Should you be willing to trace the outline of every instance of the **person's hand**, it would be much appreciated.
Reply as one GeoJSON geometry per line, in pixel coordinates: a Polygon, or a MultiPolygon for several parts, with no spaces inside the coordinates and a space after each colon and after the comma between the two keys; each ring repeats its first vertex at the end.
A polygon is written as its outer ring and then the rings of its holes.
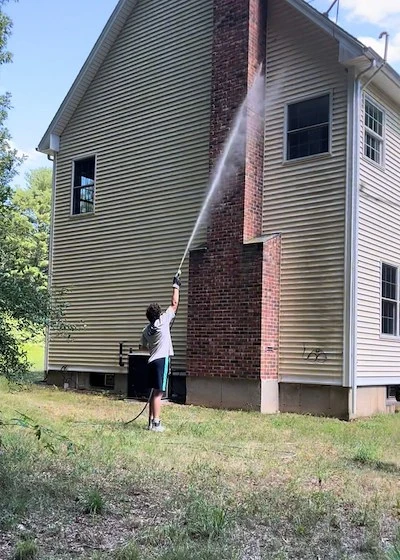
{"type": "Polygon", "coordinates": [[[181,281],[179,277],[180,276],[175,275],[173,279],[173,288],[175,288],[179,290],[181,286],[181,281]]]}

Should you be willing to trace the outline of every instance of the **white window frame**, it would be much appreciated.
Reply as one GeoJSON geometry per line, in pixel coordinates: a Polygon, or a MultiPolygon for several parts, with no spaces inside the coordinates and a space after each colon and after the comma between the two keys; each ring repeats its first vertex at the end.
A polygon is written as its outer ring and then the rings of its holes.
{"type": "Polygon", "coordinates": [[[365,95],[363,105],[363,128],[364,132],[363,137],[363,158],[370,163],[384,169],[385,155],[385,133],[386,113],[383,107],[378,103],[373,98],[368,95],[365,95]],[[366,124],[366,103],[368,103],[378,110],[382,113],[382,137],[372,129],[369,128],[366,124]],[[379,142],[380,146],[380,162],[376,161],[367,155],[366,152],[367,143],[366,140],[368,135],[378,142],[379,142]]]}
{"type": "Polygon", "coordinates": [[[333,110],[333,94],[332,90],[325,90],[313,93],[305,96],[293,98],[285,102],[284,127],[284,136],[283,155],[284,153],[283,161],[289,164],[293,164],[296,162],[301,162],[305,160],[309,160],[328,157],[332,155],[332,132],[333,110]],[[289,118],[289,106],[306,101],[317,99],[325,96],[329,96],[329,107],[328,138],[328,151],[290,159],[288,157],[288,135],[290,131],[288,130],[289,118]]]}
{"type": "Polygon", "coordinates": [[[97,183],[97,168],[98,158],[96,153],[88,153],[77,156],[72,159],[72,165],[71,188],[70,211],[70,217],[75,218],[85,216],[92,216],[95,214],[97,183]],[[74,183],[75,173],[75,166],[76,162],[91,158],[94,158],[94,173],[93,196],[93,210],[90,212],[74,213],[74,195],[75,187],[74,183]]]}
{"type": "Polygon", "coordinates": [[[400,271],[400,267],[392,263],[387,260],[381,260],[380,263],[380,328],[380,336],[383,338],[395,339],[400,340],[400,276],[399,278],[400,271]],[[389,266],[396,269],[396,299],[394,300],[388,298],[384,298],[382,289],[383,273],[382,275],[384,265],[389,266]],[[382,329],[382,324],[383,304],[383,300],[397,303],[396,304],[396,313],[395,332],[394,334],[388,333],[384,333],[382,329]]]}

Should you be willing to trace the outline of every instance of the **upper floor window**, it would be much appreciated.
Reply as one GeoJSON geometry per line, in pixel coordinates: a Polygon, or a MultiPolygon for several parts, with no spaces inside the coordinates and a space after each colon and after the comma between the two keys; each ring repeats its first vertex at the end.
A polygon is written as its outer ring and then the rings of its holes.
{"type": "Polygon", "coordinates": [[[376,163],[382,166],[383,158],[383,143],[384,121],[384,112],[376,106],[368,99],[366,98],[364,108],[364,123],[365,127],[364,142],[364,155],[376,163]]]}
{"type": "Polygon", "coordinates": [[[286,160],[292,160],[318,154],[329,152],[330,136],[330,94],[289,104],[287,108],[286,154],[286,160]]]}
{"type": "Polygon", "coordinates": [[[73,192],[72,213],[77,214],[90,213],[94,211],[95,172],[95,166],[96,160],[95,155],[87,158],[76,160],[74,162],[73,185],[73,192]]]}
{"type": "Polygon", "coordinates": [[[398,316],[399,294],[398,284],[399,284],[397,267],[382,263],[381,282],[381,334],[398,335],[398,316]]]}

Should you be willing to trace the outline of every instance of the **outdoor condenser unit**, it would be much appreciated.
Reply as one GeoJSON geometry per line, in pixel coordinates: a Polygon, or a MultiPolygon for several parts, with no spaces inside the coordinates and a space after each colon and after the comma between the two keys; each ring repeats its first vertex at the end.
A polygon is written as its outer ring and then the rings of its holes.
{"type": "Polygon", "coordinates": [[[128,375],[127,398],[148,399],[150,392],[147,379],[147,371],[148,353],[142,352],[129,352],[128,357],[128,375]]]}

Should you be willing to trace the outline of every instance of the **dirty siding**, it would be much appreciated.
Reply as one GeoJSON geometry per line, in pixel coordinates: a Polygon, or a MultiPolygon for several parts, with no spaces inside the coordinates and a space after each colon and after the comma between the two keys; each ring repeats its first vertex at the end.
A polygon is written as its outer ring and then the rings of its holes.
{"type": "Polygon", "coordinates": [[[344,279],[345,192],[346,176],[347,76],[344,68],[339,65],[337,43],[295,10],[279,0],[269,0],[267,39],[267,107],[266,112],[263,228],[265,234],[277,231],[282,233],[282,249],[279,375],[281,381],[342,384],[343,366],[342,358],[344,279]],[[331,154],[284,162],[284,138],[285,104],[330,92],[332,105],[331,154]]]}
{"type": "MultiPolygon", "coordinates": [[[[135,348],[146,320],[144,314],[147,303],[156,300],[163,306],[168,306],[173,275],[177,268],[201,205],[208,178],[212,31],[212,0],[140,0],[120,34],[61,137],[61,148],[57,160],[53,274],[55,288],[67,288],[68,319],[86,324],[85,329],[75,332],[71,339],[57,338],[50,343],[49,369],[65,365],[81,371],[118,372],[118,342],[123,341],[135,348]],[[71,216],[72,160],[88,154],[97,154],[95,214],[71,216]]],[[[187,302],[187,270],[185,266],[183,277],[182,303],[174,328],[176,358],[174,366],[183,367],[185,362],[187,302]]]]}

